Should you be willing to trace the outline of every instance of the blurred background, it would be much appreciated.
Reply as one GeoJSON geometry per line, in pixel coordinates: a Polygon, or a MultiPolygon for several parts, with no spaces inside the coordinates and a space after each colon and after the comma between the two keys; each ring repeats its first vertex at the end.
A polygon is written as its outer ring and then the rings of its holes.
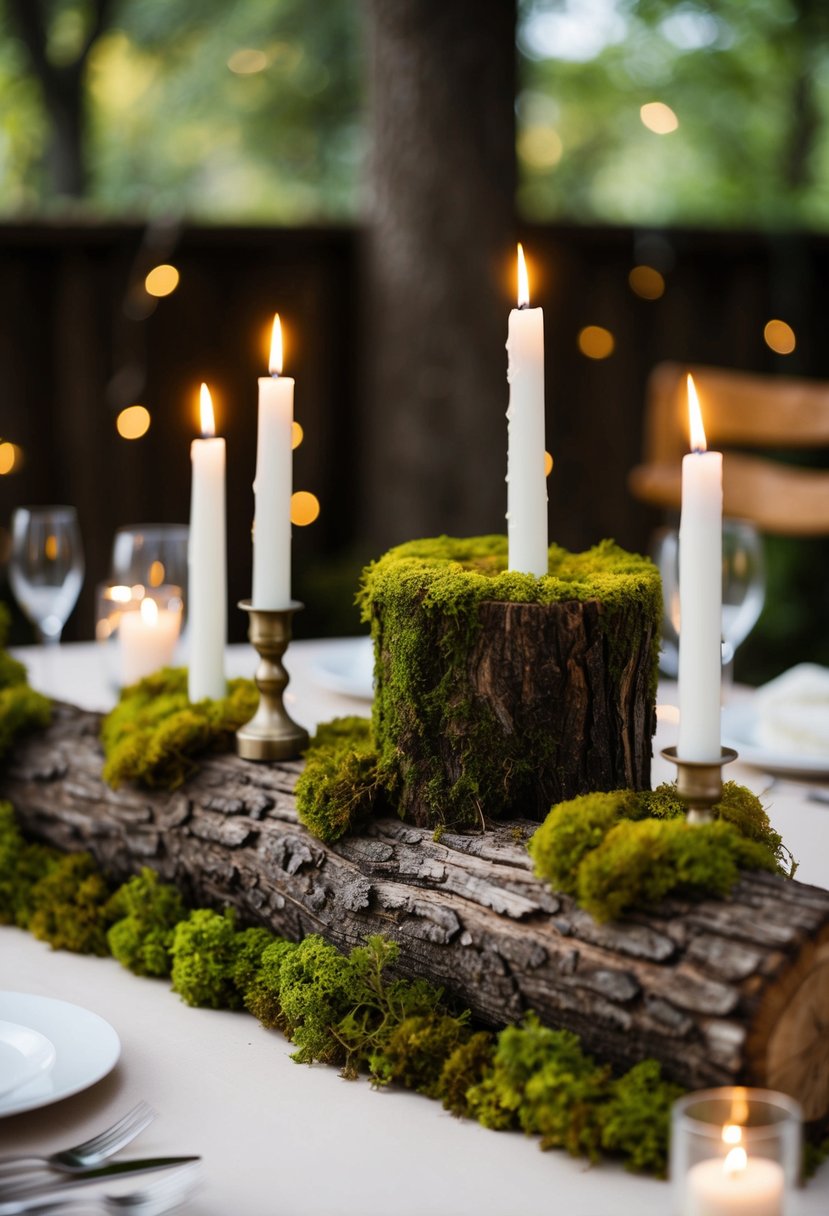
{"type": "MultiPolygon", "coordinates": [[[[332,0],[0,0],[0,553],[8,554],[10,513],[18,505],[65,502],[77,507],[86,556],[85,586],[64,637],[92,637],[94,585],[107,576],[114,530],[138,522],[186,522],[199,382],[210,384],[228,454],[229,617],[231,640],[242,640],[246,623],[234,605],[250,591],[257,376],[265,375],[272,314],[281,313],[303,440],[295,452],[294,594],[307,604],[296,631],[315,635],[357,632],[353,595],[361,565],[391,545],[416,536],[504,531],[506,446],[506,326],[514,295],[515,239],[528,251],[533,302],[545,308],[550,537],[578,549],[607,536],[643,552],[664,517],[631,498],[627,473],[641,459],[646,381],[664,359],[829,381],[829,6],[818,0],[332,0]]],[[[764,543],[769,585],[761,621],[737,656],[737,678],[759,683],[800,659],[829,663],[829,541],[767,537],[764,543]]],[[[17,614],[13,640],[31,640],[30,626],[17,614]]],[[[817,447],[804,459],[825,468],[828,452],[817,447]]]]}

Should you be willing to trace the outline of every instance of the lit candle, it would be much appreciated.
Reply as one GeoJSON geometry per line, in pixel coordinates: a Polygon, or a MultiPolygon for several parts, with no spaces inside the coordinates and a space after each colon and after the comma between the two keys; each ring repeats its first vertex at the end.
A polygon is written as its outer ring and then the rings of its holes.
{"type": "Polygon", "coordinates": [[[121,685],[129,685],[171,663],[179,634],[181,621],[181,609],[159,608],[152,596],[144,594],[138,610],[124,612],[120,617],[119,630],[120,671],[121,685]]]}
{"type": "Polygon", "coordinates": [[[692,452],[682,459],[682,499],[679,541],[680,625],[678,684],[680,714],[677,754],[682,761],[715,762],[721,757],[720,708],[721,675],[722,557],[722,453],[708,452],[698,399],[692,378],[689,374],[687,383],[692,452]]]}
{"type": "Polygon", "coordinates": [[[683,1216],[783,1216],[784,1188],[784,1170],[776,1161],[759,1157],[748,1158],[742,1145],[732,1148],[725,1158],[708,1159],[692,1166],[686,1175],[683,1216]]]}
{"type": "Polygon", "coordinates": [[[270,376],[259,378],[257,457],[254,486],[255,502],[252,603],[254,608],[270,610],[286,608],[291,603],[290,572],[292,468],[292,439],[294,379],[282,376],[282,338],[279,314],[274,317],[270,362],[270,376]]]}
{"type": "Polygon", "coordinates": [[[202,383],[200,394],[202,438],[194,440],[191,446],[192,476],[189,548],[189,668],[188,693],[191,703],[206,698],[218,699],[226,695],[224,664],[226,631],[225,440],[216,437],[212,401],[206,385],[202,383]]]}
{"type": "Polygon", "coordinates": [[[545,411],[543,313],[542,308],[529,308],[529,289],[522,246],[518,244],[518,307],[510,312],[507,348],[508,356],[509,407],[507,411],[508,427],[507,508],[509,569],[541,576],[548,572],[547,495],[545,457],[545,411]]]}

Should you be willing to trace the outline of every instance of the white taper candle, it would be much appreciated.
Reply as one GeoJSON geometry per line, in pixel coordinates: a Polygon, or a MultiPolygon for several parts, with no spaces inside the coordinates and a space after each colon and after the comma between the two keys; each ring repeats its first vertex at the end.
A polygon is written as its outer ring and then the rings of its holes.
{"type": "Polygon", "coordinates": [[[206,698],[220,699],[227,694],[224,665],[226,638],[227,592],[226,557],[225,483],[226,448],[224,438],[216,438],[212,404],[207,385],[201,384],[201,426],[203,437],[192,442],[191,449],[192,475],[189,550],[188,622],[189,650],[188,694],[191,703],[206,698]]]}
{"type": "Polygon", "coordinates": [[[292,446],[294,379],[282,376],[282,339],[280,319],[277,314],[274,318],[270,363],[271,376],[259,378],[257,457],[254,485],[255,503],[252,604],[255,609],[285,609],[291,603],[291,534],[292,446]]]}
{"type": "Polygon", "coordinates": [[[507,343],[509,395],[508,420],[507,509],[509,569],[541,576],[548,572],[547,497],[545,461],[545,403],[543,309],[529,307],[529,292],[522,246],[518,245],[518,307],[510,312],[507,343]]]}
{"type": "Polygon", "coordinates": [[[710,762],[719,760],[721,753],[720,703],[721,681],[722,584],[722,453],[706,451],[706,439],[693,380],[688,376],[688,393],[692,452],[683,458],[681,515],[679,537],[680,612],[678,689],[680,713],[677,753],[680,760],[710,762]]]}

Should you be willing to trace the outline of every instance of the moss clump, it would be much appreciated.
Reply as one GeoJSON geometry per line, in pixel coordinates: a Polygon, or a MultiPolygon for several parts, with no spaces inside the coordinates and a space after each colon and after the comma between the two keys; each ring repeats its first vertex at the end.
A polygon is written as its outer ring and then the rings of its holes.
{"type": "Polygon", "coordinates": [[[320,726],[306,752],[306,765],[297,782],[295,791],[298,816],[314,835],[327,842],[334,842],[347,832],[352,831],[385,804],[393,783],[390,776],[382,770],[379,756],[374,746],[371,722],[363,718],[353,716],[336,719],[320,726]]]}
{"type": "Polygon", "coordinates": [[[666,1168],[666,1148],[671,1106],[684,1092],[681,1087],[662,1079],[660,1065],[655,1060],[645,1060],[611,1083],[609,1099],[600,1111],[601,1147],[607,1152],[623,1156],[629,1169],[639,1172],[650,1172],[663,1175],[666,1168]]]}
{"type": "Polygon", "coordinates": [[[187,916],[184,903],[176,887],[161,882],[156,874],[145,867],[139,875],[132,878],[120,887],[112,898],[108,909],[114,920],[107,934],[107,942],[111,953],[122,965],[136,974],[161,977],[170,975],[172,963],[171,951],[175,926],[187,916]]]}
{"type": "Polygon", "coordinates": [[[281,992],[281,967],[287,956],[297,949],[296,943],[276,938],[262,951],[258,968],[243,987],[243,999],[245,1007],[261,1024],[270,1029],[287,1030],[287,1023],[282,1011],[280,996],[281,992]]]}
{"type": "Polygon", "coordinates": [[[35,937],[48,942],[53,948],[105,956],[108,952],[106,933],[109,922],[108,906],[113,892],[88,853],[62,856],[31,889],[28,927],[35,937]]]}
{"type": "Polygon", "coordinates": [[[28,687],[26,668],[4,650],[8,635],[9,623],[8,610],[4,604],[0,604],[0,759],[6,754],[14,741],[19,735],[32,730],[45,728],[49,723],[51,716],[50,700],[28,687]]]}
{"type": "Polygon", "coordinates": [[[495,1038],[490,1032],[478,1031],[462,1042],[453,1050],[444,1063],[439,1084],[439,1092],[444,1107],[458,1117],[472,1117],[469,1096],[492,1071],[495,1048],[495,1038]]]}
{"type": "Polygon", "coordinates": [[[102,721],[101,738],[105,754],[103,777],[114,789],[130,780],[151,787],[174,789],[196,770],[195,756],[208,751],[218,752],[232,749],[235,731],[254,714],[259,699],[253,681],[238,679],[229,681],[227,698],[191,703],[188,698],[186,669],[166,668],[123,690],[118,704],[102,721]]]}
{"type": "Polygon", "coordinates": [[[404,814],[407,792],[416,785],[419,803],[433,827],[444,822],[458,827],[480,825],[482,815],[526,814],[535,806],[540,780],[561,781],[557,763],[560,743],[534,713],[526,723],[516,720],[508,730],[482,697],[470,697],[465,672],[481,626],[480,608],[487,601],[551,604],[572,601],[596,601],[604,642],[604,661],[613,678],[619,678],[631,661],[631,634],[640,635],[645,621],[652,625],[651,697],[655,691],[659,623],[662,610],[659,575],[652,563],[607,541],[582,554],[572,554],[554,545],[549,550],[549,573],[541,578],[507,571],[507,539],[501,535],[460,540],[444,537],[400,545],[365,570],[358,598],[364,619],[371,622],[376,658],[376,692],[372,717],[381,773],[395,776],[404,814]],[[452,751],[453,765],[446,764],[447,746],[452,751]]]}
{"type": "Polygon", "coordinates": [[[26,929],[29,925],[33,907],[32,894],[37,883],[58,864],[62,856],[57,850],[40,844],[27,842],[20,831],[16,821],[12,804],[0,801],[0,924],[13,924],[26,929]]]}
{"type": "Polygon", "coordinates": [[[718,820],[706,825],[687,825],[684,807],[673,785],[664,784],[651,792],[620,791],[583,796],[555,806],[527,845],[539,877],[545,878],[554,888],[573,895],[598,920],[612,919],[634,905],[653,904],[672,892],[725,895],[732,889],[741,869],[762,869],[787,874],[794,873],[794,864],[758,798],[747,789],[730,781],[724,787],[722,801],[714,808],[718,820]]]}

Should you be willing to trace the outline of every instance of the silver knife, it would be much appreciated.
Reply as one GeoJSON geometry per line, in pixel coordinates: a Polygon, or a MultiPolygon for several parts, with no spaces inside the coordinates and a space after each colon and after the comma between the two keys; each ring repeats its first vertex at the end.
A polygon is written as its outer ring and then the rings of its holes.
{"type": "Polygon", "coordinates": [[[4,1216],[6,1205],[18,1211],[17,1202],[21,1198],[50,1197],[69,1193],[91,1182],[129,1176],[182,1165],[200,1160],[200,1156],[183,1156],[124,1160],[88,1169],[73,1175],[51,1175],[46,1181],[42,1175],[40,1180],[28,1179],[24,1182],[0,1186],[0,1216],[4,1216]]]}

